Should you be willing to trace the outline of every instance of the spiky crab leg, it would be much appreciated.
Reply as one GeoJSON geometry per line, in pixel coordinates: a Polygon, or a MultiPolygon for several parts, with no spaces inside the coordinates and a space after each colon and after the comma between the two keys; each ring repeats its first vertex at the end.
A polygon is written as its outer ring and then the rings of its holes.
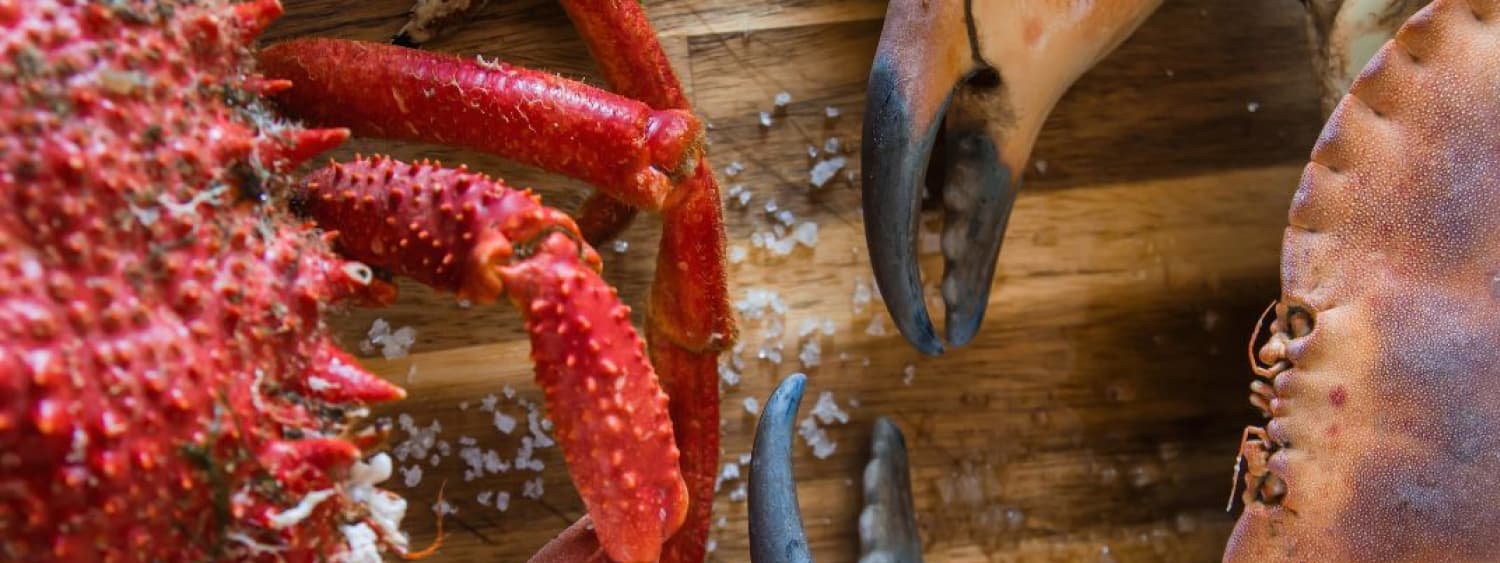
{"type": "Polygon", "coordinates": [[[571,219],[559,211],[543,206],[534,194],[510,189],[483,175],[376,157],[332,166],[310,175],[299,208],[325,228],[341,233],[341,251],[354,258],[482,303],[506,295],[523,313],[531,337],[538,384],[543,389],[575,487],[586,504],[602,546],[615,561],[653,561],[659,558],[662,543],[680,527],[687,513],[688,500],[665,396],[645,355],[644,344],[629,321],[629,310],[597,272],[599,255],[578,241],[579,233],[571,219]]]}
{"type": "MultiPolygon", "coordinates": [[[[663,231],[650,305],[649,336],[653,360],[673,401],[671,405],[680,448],[685,454],[682,469],[689,485],[693,505],[687,524],[666,546],[664,561],[703,561],[719,453],[719,398],[717,378],[717,355],[735,339],[735,329],[729,305],[725,267],[725,237],[720,189],[705,155],[699,154],[692,176],[677,186],[663,210],[663,231]]],[[[561,2],[612,88],[623,95],[640,100],[657,109],[692,109],[641,4],[627,0],[565,0],[561,2]]]]}
{"type": "Polygon", "coordinates": [[[295,84],[275,96],[285,110],[302,119],[350,127],[358,135],[441,143],[480,150],[587,181],[633,207],[659,209],[675,184],[692,173],[702,149],[702,124],[689,113],[681,110],[653,110],[645,104],[548,73],[508,65],[375,43],[319,38],[291,40],[268,47],[259,54],[260,68],[266,75],[295,84]]]}
{"type": "Polygon", "coordinates": [[[689,105],[641,7],[631,2],[564,2],[608,78],[623,95],[643,99],[655,112],[635,101],[534,71],[379,45],[329,40],[298,40],[274,46],[261,53],[262,68],[272,77],[292,79],[297,85],[278,97],[293,114],[379,136],[447,142],[481,149],[592,182],[602,191],[586,203],[581,223],[590,241],[614,236],[634,213],[627,205],[662,210],[665,225],[650,305],[651,356],[672,397],[671,409],[680,448],[687,453],[682,466],[694,499],[688,526],[667,548],[667,560],[698,561],[704,557],[718,447],[717,356],[735,337],[726,286],[723,219],[718,185],[700,147],[701,129],[686,111],[689,105]],[[651,181],[610,181],[622,169],[641,171],[646,161],[653,169],[627,176],[651,181]],[[644,116],[657,116],[659,126],[642,125],[644,116]],[[349,67],[378,70],[371,72],[344,72],[349,67]]]}

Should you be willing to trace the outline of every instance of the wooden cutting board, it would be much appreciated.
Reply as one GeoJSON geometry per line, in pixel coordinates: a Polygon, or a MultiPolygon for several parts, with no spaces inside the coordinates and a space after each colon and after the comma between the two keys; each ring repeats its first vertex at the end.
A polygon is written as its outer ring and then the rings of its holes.
{"type": "MultiPolygon", "coordinates": [[[[753,289],[776,291],[788,307],[781,364],[755,359],[766,333],[764,321],[742,324],[748,368],[723,394],[724,459],[731,462],[749,450],[755,419],[742,405],[746,398],[763,400],[778,379],[795,370],[811,375],[804,413],[825,390],[851,415],[848,423],[827,428],[837,447],[831,458],[817,459],[799,442],[795,463],[810,543],[820,561],[856,560],[859,486],[871,420],[883,414],[897,421],[909,439],[916,502],[928,561],[1096,560],[1105,561],[1211,560],[1218,557],[1233,520],[1225,510],[1240,429],[1256,420],[1247,403],[1246,340],[1256,316],[1277,293],[1277,256],[1289,198],[1321,122],[1300,5],[1292,0],[1170,2],[1064,98],[1043,131],[1002,252],[986,325],[973,344],[938,358],[921,357],[895,333],[878,302],[856,314],[852,296],[857,283],[871,280],[856,185],[840,178],[821,190],[809,190],[807,147],[837,136],[856,171],[865,84],[885,5],[876,0],[646,0],[646,6],[699,112],[711,125],[711,158],[718,169],[740,161],[745,170],[723,185],[743,184],[753,196],[748,206],[726,211],[730,243],[751,250],[748,261],[729,267],[733,299],[753,289]],[[765,206],[770,201],[819,226],[818,245],[779,259],[749,248],[752,233],[771,229],[765,206]],[[797,330],[806,319],[831,320],[837,333],[821,339],[821,366],[800,366],[797,330]],[[789,114],[764,131],[757,120],[782,90],[792,95],[789,114]]],[[[516,470],[466,481],[462,438],[511,459],[525,430],[524,408],[501,393],[509,385],[520,399],[539,403],[518,314],[504,306],[468,307],[407,282],[400,303],[387,309],[348,311],[332,321],[345,346],[356,350],[376,319],[417,331],[409,356],[392,359],[366,353],[365,364],[409,388],[411,399],[375,414],[425,427],[439,420],[448,454],[404,459],[391,486],[412,501],[406,526],[418,546],[434,537],[431,507],[440,492],[455,507],[438,560],[520,561],[583,512],[555,448],[538,451],[542,473],[516,470]],[[502,411],[521,418],[521,432],[501,434],[482,398],[494,394],[502,411]],[[521,495],[538,476],[545,491],[538,500],[521,495]],[[505,512],[493,506],[500,491],[512,497],[505,512]],[[423,476],[408,488],[404,477],[418,466],[423,476]]],[[[601,84],[584,47],[561,10],[550,1],[498,0],[428,48],[506,60],[601,84]]],[[[268,41],[311,35],[385,41],[402,25],[409,0],[288,0],[288,15],[269,32],[268,41]]],[[[588,187],[491,157],[439,147],[357,140],[333,156],[378,151],[468,165],[539,190],[552,205],[573,210],[588,187]]],[[[607,277],[641,318],[661,224],[645,215],[623,237],[629,248],[604,250],[607,277]]],[[[729,498],[742,480],[730,480],[715,505],[714,561],[747,561],[745,504],[729,498]]],[[[928,279],[939,279],[942,259],[930,250],[922,261],[928,279]]]]}

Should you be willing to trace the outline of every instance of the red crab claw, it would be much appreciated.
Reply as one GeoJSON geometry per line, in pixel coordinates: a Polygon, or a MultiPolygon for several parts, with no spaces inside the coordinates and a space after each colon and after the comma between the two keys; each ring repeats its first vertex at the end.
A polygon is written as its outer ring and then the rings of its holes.
{"type": "Polygon", "coordinates": [[[564,213],[544,206],[531,192],[513,190],[484,175],[421,164],[411,165],[380,156],[332,166],[311,174],[297,207],[327,229],[339,232],[340,250],[350,257],[484,304],[505,295],[523,312],[532,341],[537,381],[544,392],[575,487],[587,506],[601,544],[615,561],[655,561],[663,543],[683,524],[688,508],[687,490],[678,466],[679,456],[667,408],[667,399],[646,356],[643,342],[629,321],[629,310],[597,272],[600,257],[580,241],[576,225],[564,213]]]}
{"type": "Polygon", "coordinates": [[[930,154],[941,131],[948,158],[938,165],[946,178],[942,190],[946,217],[941,242],[945,265],[942,293],[947,311],[947,339],[958,347],[972,339],[981,325],[1003,235],[1035,138],[1055,103],[1074,81],[1122,41],[1162,2],[1158,0],[1123,0],[1107,2],[1035,2],[1024,0],[972,2],[953,0],[896,0],[890,4],[869,81],[862,147],[862,187],[866,233],[876,280],[894,322],[908,341],[925,354],[936,355],[944,351],[926,310],[917,258],[918,208],[930,154]]]}

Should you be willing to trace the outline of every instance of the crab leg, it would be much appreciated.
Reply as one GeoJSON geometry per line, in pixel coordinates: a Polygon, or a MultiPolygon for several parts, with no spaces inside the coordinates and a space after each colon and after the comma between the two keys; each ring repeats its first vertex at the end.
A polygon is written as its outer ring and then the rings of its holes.
{"type": "Polygon", "coordinates": [[[478,302],[491,302],[504,294],[523,312],[532,341],[537,380],[544,393],[575,486],[588,508],[601,544],[615,561],[653,561],[659,558],[662,543],[682,525],[688,508],[687,490],[678,468],[679,454],[667,410],[667,400],[645,355],[644,344],[629,321],[629,310],[598,274],[599,255],[579,241],[578,229],[564,213],[544,206],[529,192],[512,190],[483,175],[376,157],[332,166],[312,174],[298,207],[325,228],[341,233],[341,251],[372,266],[388,269],[478,302]]]}
{"type": "Polygon", "coordinates": [[[260,52],[260,70],[268,77],[292,81],[293,86],[275,96],[289,113],[312,121],[350,127],[358,135],[417,141],[433,141],[480,150],[587,181],[631,206],[659,209],[673,186],[693,172],[702,148],[702,126],[690,113],[680,110],[654,110],[642,103],[548,73],[508,65],[375,43],[320,38],[292,40],[274,45],[260,52]]]}
{"type": "MultiPolygon", "coordinates": [[[[705,557],[715,475],[719,453],[719,397],[717,377],[717,355],[735,339],[735,329],[729,307],[725,267],[725,237],[720,190],[706,157],[700,153],[694,172],[669,195],[663,211],[663,232],[651,299],[648,334],[652,358],[671,397],[672,416],[680,449],[685,453],[682,466],[692,501],[688,522],[664,549],[665,561],[702,561],[705,557]]],[[[562,0],[562,4],[582,36],[606,79],[617,92],[642,101],[659,110],[672,109],[690,110],[690,104],[640,3],[629,0],[562,0]]],[[[581,220],[592,224],[587,214],[581,220]]]]}

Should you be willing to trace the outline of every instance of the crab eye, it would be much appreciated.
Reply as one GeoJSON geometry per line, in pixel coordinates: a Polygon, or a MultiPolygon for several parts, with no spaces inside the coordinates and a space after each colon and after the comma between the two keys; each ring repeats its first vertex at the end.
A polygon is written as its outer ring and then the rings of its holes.
{"type": "Polygon", "coordinates": [[[364,286],[368,286],[374,279],[374,274],[371,268],[363,263],[350,261],[352,262],[346,262],[343,266],[343,270],[351,279],[364,286]]]}
{"type": "Polygon", "coordinates": [[[1314,321],[1310,312],[1301,308],[1291,308],[1288,313],[1288,318],[1287,327],[1292,338],[1300,338],[1309,334],[1314,329],[1314,321]]]}

